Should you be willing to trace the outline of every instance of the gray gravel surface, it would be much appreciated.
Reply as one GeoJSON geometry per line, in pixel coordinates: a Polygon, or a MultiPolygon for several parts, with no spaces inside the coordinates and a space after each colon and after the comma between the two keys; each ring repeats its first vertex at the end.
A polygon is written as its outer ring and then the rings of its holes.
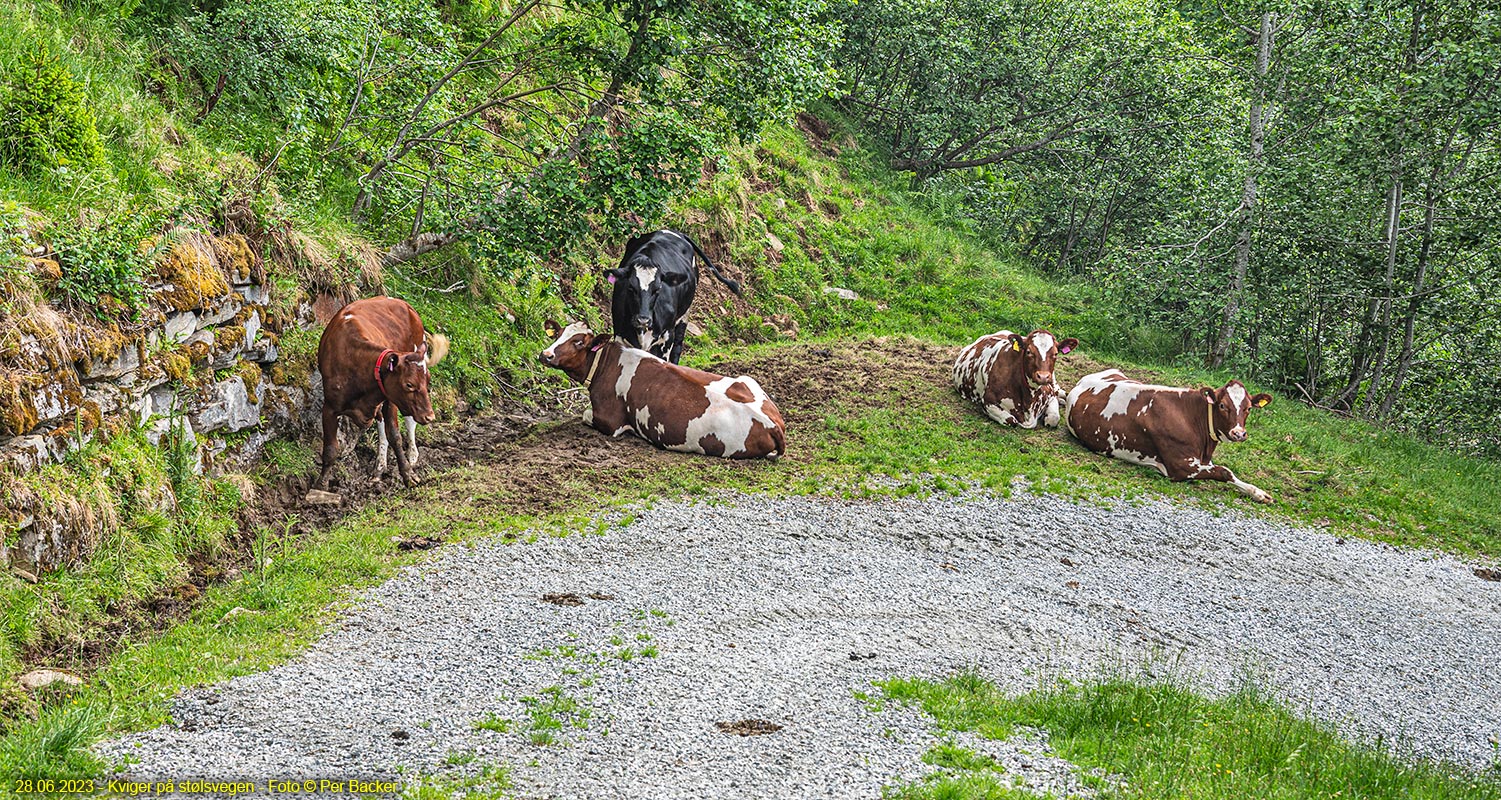
{"type": "MultiPolygon", "coordinates": [[[[901,675],[943,675],[971,665],[1009,688],[1026,689],[1057,675],[1085,677],[1112,670],[1171,671],[1211,691],[1229,690],[1248,673],[1261,676],[1298,712],[1333,722],[1353,736],[1474,767],[1489,765],[1501,726],[1501,584],[1481,581],[1458,559],[1156,502],[1101,507],[1048,497],[969,496],[863,502],[733,495],[702,503],[660,503],[604,534],[452,546],[371,591],[302,657],[273,670],[185,693],[175,702],[175,724],[100,745],[109,758],[131,757],[128,774],[139,777],[310,777],[439,773],[488,763],[509,766],[521,796],[566,798],[879,797],[883,787],[929,773],[919,757],[936,740],[929,721],[912,709],[872,710],[855,696],[877,679],[901,675]],[[784,726],[773,734],[744,737],[722,733],[714,723],[762,719],[784,726]],[[560,722],[550,745],[533,744],[532,724],[550,718],[560,722]],[[544,603],[549,593],[576,593],[578,605],[544,603]]],[[[1039,738],[996,755],[1036,786],[1075,792],[1078,781],[1039,738]]]]}

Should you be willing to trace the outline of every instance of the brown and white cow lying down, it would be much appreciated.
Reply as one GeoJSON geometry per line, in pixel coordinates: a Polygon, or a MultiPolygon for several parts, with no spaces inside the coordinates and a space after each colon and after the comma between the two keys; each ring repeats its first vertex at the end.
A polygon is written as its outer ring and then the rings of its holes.
{"type": "Polygon", "coordinates": [[[427,334],[417,313],[405,302],[391,297],[374,297],[352,302],[337,312],[320,337],[318,363],[323,382],[322,426],[323,430],[322,469],[314,489],[325,490],[337,455],[338,417],[350,416],[363,433],[379,412],[383,417],[376,469],[377,480],[385,470],[388,442],[393,443],[401,479],[409,486],[416,482],[410,467],[417,462],[416,424],[429,424],[434,418],[429,395],[429,369],[448,353],[448,339],[438,334],[427,334]],[[410,459],[403,447],[396,427],[398,411],[405,415],[410,459]]]}
{"type": "Polygon", "coordinates": [[[640,349],[628,347],[620,339],[593,333],[585,324],[576,322],[564,328],[549,320],[546,332],[557,339],[540,354],[541,363],[561,370],[588,388],[592,407],[584,415],[584,424],[615,437],[630,431],[663,449],[735,458],[780,458],[785,452],[784,423],[779,411],[755,380],[745,376],[731,378],[676,365],[640,349]]]}
{"type": "Polygon", "coordinates": [[[1264,393],[1251,396],[1239,381],[1232,381],[1221,388],[1181,388],[1144,384],[1129,379],[1118,370],[1105,370],[1084,377],[1068,395],[1068,430],[1089,449],[1128,462],[1153,467],[1173,481],[1205,479],[1231,482],[1242,492],[1265,504],[1273,501],[1269,493],[1236,477],[1230,469],[1211,463],[1215,449],[1221,441],[1245,442],[1245,424],[1251,408],[1264,408],[1273,398],[1264,393]]]}
{"type": "Polygon", "coordinates": [[[980,338],[960,351],[953,368],[953,383],[963,397],[980,405],[988,416],[1003,424],[1032,429],[1041,423],[1053,428],[1059,424],[1059,389],[1054,373],[1057,355],[1069,353],[1078,346],[1078,340],[1071,337],[1059,341],[1047,330],[1036,330],[1024,336],[1006,329],[980,338]]]}

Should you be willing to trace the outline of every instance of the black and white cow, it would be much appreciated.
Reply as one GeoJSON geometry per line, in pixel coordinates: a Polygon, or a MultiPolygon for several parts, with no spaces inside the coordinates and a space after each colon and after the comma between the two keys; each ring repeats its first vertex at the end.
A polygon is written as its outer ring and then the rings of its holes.
{"type": "Polygon", "coordinates": [[[631,345],[674,363],[680,360],[686,330],[688,309],[694,298],[698,281],[695,256],[702,259],[711,272],[737,295],[741,293],[739,283],[723,276],[694,241],[680,233],[665,229],[631,238],[627,243],[619,266],[604,273],[613,284],[612,313],[614,332],[631,345]]]}

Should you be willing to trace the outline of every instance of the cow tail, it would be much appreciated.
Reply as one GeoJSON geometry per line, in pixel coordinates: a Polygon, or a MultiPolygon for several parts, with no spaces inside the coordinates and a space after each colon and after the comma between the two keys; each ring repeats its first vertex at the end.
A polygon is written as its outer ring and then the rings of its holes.
{"type": "Polygon", "coordinates": [[[732,279],[725,277],[701,249],[694,239],[690,237],[684,236],[690,244],[697,255],[708,267],[715,277],[727,286],[735,295],[743,297],[743,295],[740,283],[732,279]]]}
{"type": "Polygon", "coordinates": [[[429,365],[435,365],[444,359],[449,352],[450,348],[450,343],[448,338],[441,334],[427,332],[425,335],[428,341],[429,347],[429,365]]]}

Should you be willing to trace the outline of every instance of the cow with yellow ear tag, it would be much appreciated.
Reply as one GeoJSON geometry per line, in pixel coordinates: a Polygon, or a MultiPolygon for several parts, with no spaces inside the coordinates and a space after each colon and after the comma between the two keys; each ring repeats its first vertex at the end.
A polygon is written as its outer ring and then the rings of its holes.
{"type": "Polygon", "coordinates": [[[959,393],[967,399],[980,405],[988,416],[1003,424],[1031,429],[1041,424],[1055,428],[1059,423],[1059,398],[1061,394],[1054,372],[1058,355],[1069,353],[1078,346],[1078,340],[1071,337],[1058,340],[1049,331],[1040,329],[1024,335],[1004,330],[982,337],[960,351],[953,368],[953,382],[959,393]]]}

